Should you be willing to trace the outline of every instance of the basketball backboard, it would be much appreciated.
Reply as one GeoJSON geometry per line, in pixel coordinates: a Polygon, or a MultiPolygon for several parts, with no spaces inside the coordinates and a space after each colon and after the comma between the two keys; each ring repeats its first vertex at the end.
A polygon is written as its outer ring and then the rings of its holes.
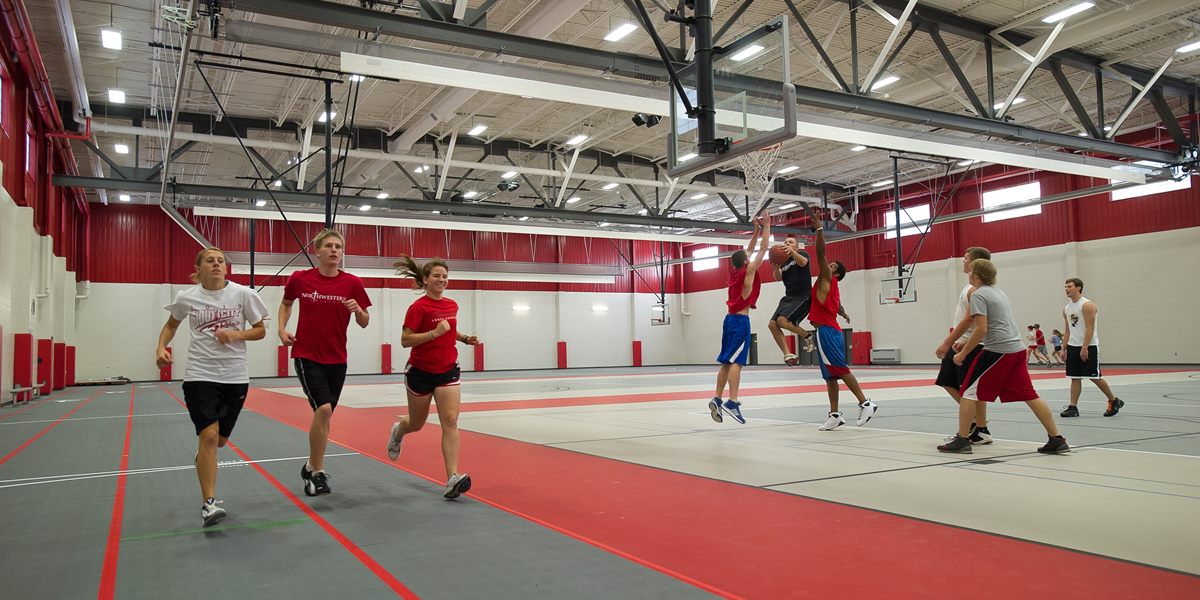
{"type": "MultiPolygon", "coordinates": [[[[690,176],[732,161],[743,155],[794,138],[796,133],[796,98],[790,75],[790,44],[787,16],[780,16],[727,45],[713,47],[713,74],[716,116],[716,140],[728,139],[730,143],[727,152],[702,157],[699,148],[699,120],[688,115],[678,88],[671,86],[671,130],[668,136],[668,174],[672,177],[690,176]]],[[[690,104],[697,105],[698,67],[694,61],[679,71],[680,82],[690,104]]]]}
{"type": "Polygon", "coordinates": [[[897,277],[895,276],[889,276],[881,278],[879,298],[879,304],[882,305],[912,303],[917,301],[917,291],[911,275],[897,277]]]}

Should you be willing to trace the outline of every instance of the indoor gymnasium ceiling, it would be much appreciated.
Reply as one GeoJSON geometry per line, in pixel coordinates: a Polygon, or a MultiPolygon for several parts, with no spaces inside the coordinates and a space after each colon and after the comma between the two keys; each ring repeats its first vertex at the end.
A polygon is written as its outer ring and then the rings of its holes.
{"type": "MultiPolygon", "coordinates": [[[[466,131],[480,123],[489,127],[478,139],[512,148],[507,157],[523,168],[561,169],[542,148],[561,148],[555,159],[568,162],[567,137],[588,134],[573,173],[591,172],[600,154],[617,157],[625,177],[655,180],[652,164],[665,161],[667,122],[652,128],[634,126],[630,112],[485,92],[469,93],[443,86],[367,79],[359,88],[356,107],[347,97],[348,84],[335,86],[336,125],[346,127],[351,116],[364,149],[417,140],[399,153],[434,158],[444,154],[455,131],[460,137],[452,159],[507,165],[504,157],[466,141],[466,131]]],[[[181,134],[207,130],[222,120],[217,101],[234,121],[257,120],[244,134],[255,140],[277,142],[276,149],[260,146],[261,156],[277,170],[286,170],[298,147],[318,148],[323,142],[322,127],[311,128],[323,110],[323,83],[214,66],[203,69],[215,99],[192,60],[312,76],[314,67],[339,68],[338,56],[278,48],[265,34],[254,43],[236,43],[227,38],[230,27],[283,27],[310,35],[325,34],[353,39],[368,34],[296,19],[238,10],[238,3],[223,2],[215,39],[208,17],[200,17],[191,39],[191,49],[273,61],[277,64],[190,53],[178,106],[181,134]],[[315,132],[305,147],[305,130],[315,132]]],[[[170,47],[184,45],[179,26],[163,17],[174,4],[147,0],[70,0],[97,145],[120,165],[133,165],[134,155],[114,156],[114,144],[134,145],[139,167],[150,168],[163,158],[166,109],[171,106],[180,53],[170,47]],[[124,37],[121,51],[101,47],[101,29],[118,29],[124,37]],[[125,91],[124,105],[109,102],[109,88],[125,91]]],[[[1096,7],[1068,19],[1052,49],[1153,73],[1174,55],[1164,72],[1165,100],[1177,116],[1188,112],[1187,90],[1200,74],[1200,51],[1175,55],[1175,49],[1199,36],[1200,2],[1175,0],[1094,0],[1096,7]]],[[[635,21],[623,0],[469,0],[471,9],[486,8],[486,30],[535,35],[569,45],[656,57],[651,39],[641,28],[616,43],[603,39],[617,25],[635,21]]],[[[966,116],[972,107],[930,35],[921,30],[912,36],[886,71],[900,80],[867,96],[966,116]]],[[[794,175],[829,188],[857,186],[892,177],[888,150],[851,151],[849,144],[798,137],[785,145],[779,163],[800,166],[794,175]]],[[[1003,31],[1036,42],[1054,29],[1040,19],[1077,0],[921,0],[916,7],[985,31],[1003,31]]],[[[394,198],[418,199],[437,190],[440,171],[352,156],[344,163],[344,193],[372,199],[382,190],[394,198]]],[[[259,176],[237,144],[194,142],[169,165],[169,176],[183,182],[249,188],[259,176]]],[[[1020,93],[1025,100],[1008,113],[1016,124],[1075,136],[1085,130],[1050,69],[1035,69],[1020,93]]],[[[850,18],[846,0],[793,0],[841,75],[851,73],[850,18]]],[[[512,192],[497,192],[501,172],[450,166],[443,190],[477,191],[490,201],[515,206],[542,205],[536,187],[553,200],[561,183],[533,174],[512,192]]],[[[69,103],[72,77],[54,0],[25,0],[57,97],[69,103]]],[[[566,191],[580,198],[569,209],[636,215],[641,207],[637,194],[652,204],[656,191],[664,203],[666,189],[627,185],[606,191],[598,181],[573,182],[566,191]]],[[[858,7],[857,31],[860,78],[864,77],[894,29],[887,17],[904,9],[904,0],[881,0],[858,7]]],[[[786,0],[716,1],[715,30],[746,6],[725,35],[729,41],[790,10],[786,0]]],[[[793,80],[795,84],[828,91],[838,88],[793,17],[791,27],[793,80]]],[[[942,24],[942,38],[976,91],[986,101],[987,78],[981,43],[942,24]]],[[[684,193],[669,216],[715,221],[731,218],[727,204],[716,196],[684,193]]],[[[993,83],[997,103],[1006,97],[1028,64],[996,42],[993,83]]],[[[1098,103],[1094,71],[1069,60],[1061,70],[1094,120],[1098,103]]],[[[1103,84],[1104,123],[1112,124],[1137,90],[1109,74],[1103,84]]],[[[444,44],[380,35],[378,43],[488,58],[493,55],[444,44]]],[[[665,0],[643,1],[667,46],[680,47],[679,26],[663,22],[665,0]]],[[[1131,112],[1120,132],[1156,127],[1159,118],[1147,95],[1131,112]]],[[[625,79],[603,72],[522,57],[518,63],[595,78],[625,79]]],[[[84,174],[115,175],[77,141],[74,148],[84,174]]],[[[856,114],[858,121],[919,131],[937,130],[937,126],[856,114]]],[[[374,10],[418,17],[418,1],[373,3],[374,10]]],[[[311,186],[324,167],[320,155],[304,166],[302,188],[311,186]]],[[[939,168],[906,163],[906,179],[933,176],[939,168]]],[[[229,204],[231,199],[177,198],[178,203],[229,204]]],[[[718,187],[741,188],[733,173],[716,179],[718,187]]],[[[157,202],[158,193],[134,194],[134,201],[157,202]]],[[[354,0],[337,3],[357,7],[371,3],[354,0]]],[[[295,168],[287,176],[289,188],[298,174],[295,168]]],[[[616,176],[607,165],[594,172],[616,176]]],[[[809,113],[831,111],[802,105],[809,113]]],[[[803,194],[819,196],[816,184],[803,194]]],[[[966,139],[971,134],[943,131],[966,139]]],[[[663,87],[663,82],[635,82],[663,87]]]]}

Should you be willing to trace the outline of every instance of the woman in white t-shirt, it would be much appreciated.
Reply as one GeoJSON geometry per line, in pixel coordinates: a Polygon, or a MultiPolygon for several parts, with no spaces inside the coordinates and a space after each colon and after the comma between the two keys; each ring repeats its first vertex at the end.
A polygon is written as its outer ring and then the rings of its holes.
{"type": "Polygon", "coordinates": [[[188,362],[183,385],[185,403],[198,435],[198,449],[195,462],[203,503],[201,514],[204,526],[214,525],[224,519],[226,513],[215,496],[217,465],[217,448],[226,445],[245,401],[249,383],[245,341],[264,339],[266,332],[264,321],[268,313],[266,306],[253,289],[226,280],[227,263],[224,251],[210,246],[197,255],[192,280],[198,284],[180,292],[173,303],[163,307],[171,313],[160,333],[156,354],[159,369],[174,362],[167,348],[184,319],[188,320],[191,334],[188,349],[188,362]],[[251,329],[243,329],[243,323],[251,323],[251,329]]]}

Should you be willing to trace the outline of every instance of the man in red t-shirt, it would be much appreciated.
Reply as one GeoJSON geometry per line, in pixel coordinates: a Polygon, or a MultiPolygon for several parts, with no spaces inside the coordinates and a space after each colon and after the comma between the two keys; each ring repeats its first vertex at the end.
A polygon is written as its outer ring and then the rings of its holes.
{"type": "Polygon", "coordinates": [[[730,271],[727,287],[727,314],[723,322],[722,347],[717,359],[721,366],[718,371],[715,394],[708,404],[711,418],[718,423],[723,421],[722,410],[740,423],[744,425],[745,419],[740,409],[741,403],[738,399],[741,368],[747,364],[752,333],[748,312],[755,306],[761,290],[761,281],[758,272],[767,251],[770,229],[770,218],[765,212],[755,219],[755,228],[746,249],[739,250],[730,257],[730,271]],[[721,402],[727,383],[730,390],[729,400],[721,402]],[[752,261],[749,254],[757,243],[759,248],[752,261]]]}
{"type": "Polygon", "coordinates": [[[827,261],[822,221],[809,205],[804,205],[815,227],[815,247],[819,274],[812,288],[809,322],[817,328],[816,337],[820,370],[826,383],[830,406],[830,411],[826,420],[818,429],[825,431],[835,429],[846,422],[838,408],[839,378],[843,381],[858,400],[859,410],[857,425],[862,427],[872,418],[878,406],[864,396],[856,378],[850,370],[845,354],[843,333],[836,319],[841,308],[839,284],[846,274],[845,266],[839,261],[827,261]]]}
{"type": "Polygon", "coordinates": [[[323,462],[329,434],[331,415],[337,404],[344,384],[347,368],[347,329],[351,313],[360,327],[364,328],[370,323],[367,308],[372,305],[360,278],[339,269],[344,250],[344,238],[337,232],[330,229],[319,233],[313,242],[319,261],[319,267],[293,273],[287,281],[279,310],[278,335],[283,345],[291,346],[295,369],[314,414],[309,430],[310,458],[300,471],[307,496],[330,493],[323,462]],[[293,304],[299,298],[301,308],[295,333],[287,330],[293,304]]]}

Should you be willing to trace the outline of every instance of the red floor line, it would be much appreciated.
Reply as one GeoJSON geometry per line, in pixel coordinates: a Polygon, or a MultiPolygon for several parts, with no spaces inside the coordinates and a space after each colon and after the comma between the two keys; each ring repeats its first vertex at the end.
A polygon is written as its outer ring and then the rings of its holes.
{"type": "MultiPolygon", "coordinates": [[[[226,442],[228,446],[304,513],[357,559],[381,581],[401,597],[410,600],[418,600],[418,596],[372,558],[349,538],[306,504],[242,450],[232,442],[226,442]]],[[[157,386],[180,404],[186,406],[176,395],[161,385],[157,386]]]]}
{"type": "Polygon", "coordinates": [[[129,461],[135,394],[136,388],[131,387],[130,392],[129,413],[127,417],[124,441],[108,537],[97,598],[101,600],[108,600],[115,597],[115,593],[120,547],[120,538],[123,519],[127,474],[129,461]]]}
{"type": "Polygon", "coordinates": [[[100,392],[96,392],[89,397],[74,408],[64,414],[52,423],[40,431],[18,447],[0,459],[0,465],[2,465],[10,459],[22,451],[42,436],[59,424],[65,419],[75,412],[82,408],[92,400],[98,396],[100,392]]]}
{"type": "MultiPolygon", "coordinates": [[[[493,507],[616,555],[714,594],[733,600],[744,600],[742,597],[698,580],[676,571],[621,550],[578,533],[553,524],[500,503],[469,493],[465,495],[493,507]]],[[[347,443],[335,440],[331,436],[330,441],[358,453],[362,456],[376,460],[388,466],[426,480],[438,485],[442,485],[441,481],[422,473],[402,466],[369,451],[361,449],[347,443]]],[[[254,411],[279,423],[307,432],[306,428],[260,411],[254,411]]]]}

